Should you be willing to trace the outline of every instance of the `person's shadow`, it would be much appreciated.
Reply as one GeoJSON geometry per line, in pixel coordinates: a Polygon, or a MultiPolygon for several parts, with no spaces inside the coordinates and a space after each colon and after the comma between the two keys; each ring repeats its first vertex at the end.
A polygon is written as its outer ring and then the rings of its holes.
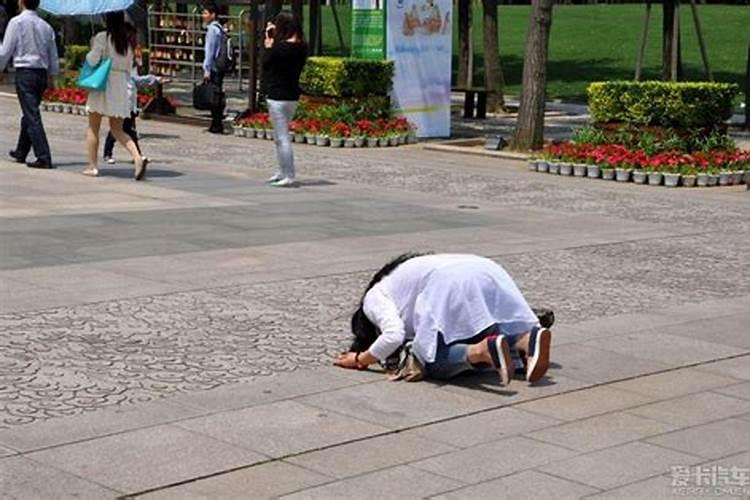
{"type": "MultiPolygon", "coordinates": [[[[98,169],[99,173],[98,177],[111,177],[127,179],[132,179],[134,174],[132,164],[123,164],[123,166],[119,166],[100,165],[98,169]]],[[[149,178],[174,178],[186,175],[182,172],[154,167],[148,165],[145,180],[149,178]]],[[[65,171],[78,172],[82,171],[86,167],[86,163],[77,162],[56,162],[54,166],[65,171]]]]}
{"type": "MultiPolygon", "coordinates": [[[[518,392],[500,385],[498,374],[493,369],[481,372],[466,372],[455,377],[449,380],[440,380],[426,379],[424,380],[438,386],[452,385],[468,389],[500,396],[514,396],[518,392]]],[[[556,385],[557,383],[554,379],[554,375],[548,372],[544,377],[533,384],[529,387],[547,387],[556,385]]],[[[559,370],[563,368],[561,364],[550,362],[549,370],[559,370]]],[[[512,379],[514,384],[524,381],[515,376],[512,379]]]]}

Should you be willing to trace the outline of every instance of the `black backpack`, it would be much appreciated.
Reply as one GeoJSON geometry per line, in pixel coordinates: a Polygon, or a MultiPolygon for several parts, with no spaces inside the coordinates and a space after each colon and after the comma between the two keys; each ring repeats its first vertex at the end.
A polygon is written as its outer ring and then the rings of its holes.
{"type": "Polygon", "coordinates": [[[220,28],[222,37],[217,57],[215,63],[215,67],[218,72],[225,74],[234,72],[236,68],[236,61],[233,48],[232,40],[228,33],[224,28],[220,28]]]}

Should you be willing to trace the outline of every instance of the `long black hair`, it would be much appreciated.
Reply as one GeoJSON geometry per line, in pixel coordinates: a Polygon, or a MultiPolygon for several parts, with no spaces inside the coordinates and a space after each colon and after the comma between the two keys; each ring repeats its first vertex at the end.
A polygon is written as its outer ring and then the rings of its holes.
{"type": "Polygon", "coordinates": [[[105,18],[106,24],[106,30],[110,39],[111,39],[117,53],[123,56],[126,55],[130,46],[129,36],[125,19],[124,11],[114,11],[106,14],[105,18]]]}
{"type": "Polygon", "coordinates": [[[271,21],[275,27],[273,35],[275,44],[280,42],[284,42],[291,38],[296,36],[298,43],[305,45],[305,42],[302,24],[299,18],[292,13],[284,11],[274,16],[271,21]]]}
{"type": "Polygon", "coordinates": [[[432,252],[409,252],[400,255],[389,262],[378,271],[374,275],[367,286],[357,309],[354,313],[351,320],[351,329],[354,339],[349,352],[361,352],[367,350],[375,341],[380,333],[372,322],[368,319],[363,310],[363,304],[364,298],[368,291],[387,276],[393,272],[396,268],[405,262],[413,258],[431,254],[432,252]]]}

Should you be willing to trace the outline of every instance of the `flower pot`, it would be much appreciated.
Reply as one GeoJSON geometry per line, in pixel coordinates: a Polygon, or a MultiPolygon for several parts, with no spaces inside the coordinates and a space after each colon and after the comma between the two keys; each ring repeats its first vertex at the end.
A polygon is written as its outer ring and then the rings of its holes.
{"type": "Polygon", "coordinates": [[[53,111],[59,113],[63,111],[63,105],[59,103],[55,103],[53,106],[53,111]]]}
{"type": "Polygon", "coordinates": [[[717,186],[719,181],[719,175],[717,174],[709,174],[708,177],[708,181],[707,186],[710,187],[717,186]]]}
{"type": "Polygon", "coordinates": [[[564,162],[560,163],[559,164],[559,174],[563,176],[568,176],[572,175],[572,173],[573,169],[572,164],[564,162]]]}
{"type": "Polygon", "coordinates": [[[617,168],[615,171],[615,178],[617,182],[630,182],[633,171],[629,169],[617,168]]]}
{"type": "Polygon", "coordinates": [[[334,137],[330,138],[330,146],[335,148],[339,148],[343,146],[344,139],[339,137],[340,138],[332,138],[334,137]]]}
{"type": "Polygon", "coordinates": [[[305,134],[305,142],[308,144],[315,144],[316,140],[316,136],[311,134],[305,134]]]}
{"type": "Polygon", "coordinates": [[[587,174],[587,165],[583,164],[573,164],[573,172],[574,176],[579,177],[585,177],[587,174]]]}
{"type": "Polygon", "coordinates": [[[657,186],[661,185],[663,178],[663,174],[660,172],[650,172],[648,175],[648,184],[651,185],[657,186]]]}
{"type": "Polygon", "coordinates": [[[254,128],[245,128],[244,131],[244,137],[252,139],[256,138],[258,130],[254,128]]]}
{"type": "Polygon", "coordinates": [[[344,148],[354,148],[355,146],[355,139],[351,138],[345,138],[343,144],[344,148]]]}
{"type": "Polygon", "coordinates": [[[600,167],[597,165],[589,165],[587,168],[587,177],[592,178],[599,178],[601,173],[600,171],[600,167]]]}
{"type": "Polygon", "coordinates": [[[365,138],[361,137],[356,137],[354,140],[354,146],[358,148],[363,147],[364,147],[366,143],[365,138]]]}
{"type": "Polygon", "coordinates": [[[696,183],[697,177],[696,175],[682,175],[681,178],[682,186],[687,187],[695,187],[696,183]]]}
{"type": "Polygon", "coordinates": [[[668,174],[664,174],[664,185],[667,187],[676,187],[680,184],[679,183],[681,177],[680,174],[670,173],[666,173],[668,174]]]}
{"type": "Polygon", "coordinates": [[[632,174],[632,178],[634,183],[640,184],[644,184],[646,183],[648,178],[648,174],[647,173],[640,170],[635,170],[632,174]]]}
{"type": "Polygon", "coordinates": [[[315,144],[322,147],[330,145],[329,144],[329,138],[324,135],[320,135],[322,136],[317,136],[315,144]]]}
{"type": "Polygon", "coordinates": [[[730,172],[724,171],[719,173],[719,185],[724,186],[725,186],[729,185],[733,183],[733,174],[730,172]]]}
{"type": "Polygon", "coordinates": [[[273,129],[265,129],[264,131],[264,135],[266,140],[274,140],[274,133],[273,129]]]}
{"type": "Polygon", "coordinates": [[[538,162],[539,164],[540,160],[529,160],[527,166],[528,164],[528,167],[529,171],[536,172],[537,170],[538,162]]]}
{"type": "Polygon", "coordinates": [[[696,183],[698,187],[707,187],[708,185],[708,174],[698,174],[697,177],[696,183]]]}
{"type": "Polygon", "coordinates": [[[389,138],[389,145],[393,147],[398,146],[399,144],[399,140],[397,136],[393,136],[389,138]]]}
{"type": "Polygon", "coordinates": [[[410,144],[414,144],[418,143],[418,138],[416,134],[416,131],[410,131],[407,137],[407,143],[410,144]]]}
{"type": "Polygon", "coordinates": [[[245,129],[239,125],[235,125],[234,127],[233,125],[233,135],[239,137],[244,137],[245,135],[245,129]]]}
{"type": "Polygon", "coordinates": [[[605,180],[610,180],[610,181],[615,179],[615,169],[609,168],[601,168],[602,179],[605,180]]]}
{"type": "Polygon", "coordinates": [[[47,111],[49,106],[47,102],[42,102],[40,105],[40,109],[43,111],[47,111]]]}
{"type": "Polygon", "coordinates": [[[748,170],[744,170],[743,181],[746,184],[750,184],[750,169],[746,169],[748,170]]]}
{"type": "Polygon", "coordinates": [[[540,161],[538,162],[537,163],[537,171],[540,172],[545,173],[549,171],[549,167],[550,163],[545,161],[540,161]]]}
{"type": "Polygon", "coordinates": [[[559,174],[560,167],[559,163],[552,162],[548,162],[548,173],[555,175],[559,174]]]}
{"type": "Polygon", "coordinates": [[[743,182],[744,172],[745,171],[739,170],[738,171],[734,171],[734,184],[737,185],[741,184],[743,182]]]}
{"type": "Polygon", "coordinates": [[[368,137],[366,141],[367,145],[367,147],[378,147],[378,144],[379,142],[377,138],[370,138],[368,137]]]}
{"type": "Polygon", "coordinates": [[[63,107],[63,112],[65,113],[72,114],[73,108],[74,107],[70,104],[64,104],[63,107]]]}
{"type": "Polygon", "coordinates": [[[300,133],[294,133],[293,132],[292,137],[293,142],[298,143],[304,143],[305,141],[305,139],[304,134],[300,133]]]}
{"type": "Polygon", "coordinates": [[[399,145],[403,145],[407,144],[408,136],[405,134],[401,134],[403,135],[398,136],[398,143],[399,145]]]}
{"type": "Polygon", "coordinates": [[[82,116],[86,116],[87,115],[86,108],[84,105],[80,105],[79,107],[78,105],[78,114],[82,116]]]}
{"type": "Polygon", "coordinates": [[[385,137],[382,137],[378,139],[378,145],[381,147],[385,147],[389,146],[389,139],[385,137]]]}

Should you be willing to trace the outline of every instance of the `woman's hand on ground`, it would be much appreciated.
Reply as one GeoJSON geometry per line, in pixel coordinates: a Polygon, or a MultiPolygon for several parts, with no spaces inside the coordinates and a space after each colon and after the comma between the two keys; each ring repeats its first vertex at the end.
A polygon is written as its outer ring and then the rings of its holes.
{"type": "Polygon", "coordinates": [[[357,363],[356,358],[357,353],[353,352],[348,352],[339,354],[334,362],[334,365],[350,369],[362,369],[362,367],[357,363]]]}

